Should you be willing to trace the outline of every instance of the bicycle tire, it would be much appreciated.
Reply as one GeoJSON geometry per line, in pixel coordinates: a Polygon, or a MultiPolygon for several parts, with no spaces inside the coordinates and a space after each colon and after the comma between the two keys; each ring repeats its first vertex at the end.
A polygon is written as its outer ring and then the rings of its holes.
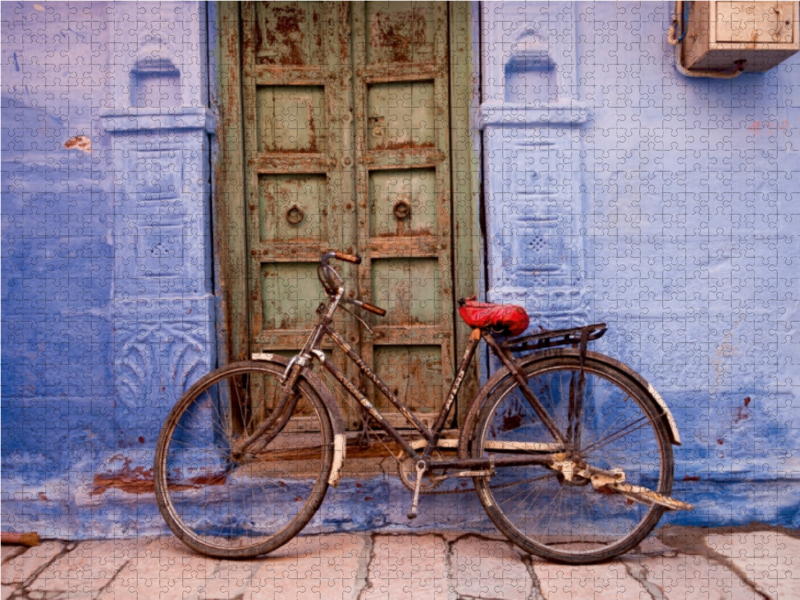
{"type": "MultiPolygon", "coordinates": [[[[588,480],[578,478],[569,483],[561,473],[537,465],[520,467],[498,467],[494,477],[474,477],[475,488],[488,515],[501,532],[523,550],[549,560],[572,564],[588,564],[605,560],[624,553],[638,545],[653,529],[666,509],[659,505],[645,506],[602,487],[596,490],[588,480]],[[584,514],[588,523],[578,522],[584,514]]],[[[668,496],[672,488],[674,463],[670,439],[662,411],[651,394],[607,357],[590,352],[584,361],[585,379],[580,438],[589,464],[602,469],[624,468],[628,483],[640,484],[668,496]],[[607,441],[624,429],[626,425],[637,426],[618,440],[607,441]]],[[[498,453],[499,441],[523,441],[551,443],[555,441],[524,398],[514,377],[509,372],[489,394],[473,429],[471,457],[481,459],[498,453]]],[[[530,387],[562,430],[566,431],[570,389],[567,381],[575,382],[579,374],[580,358],[577,350],[561,348],[543,352],[523,367],[530,387]]]]}
{"type": "Polygon", "coordinates": [[[189,388],[169,413],[159,436],[154,463],[155,492],[161,514],[174,534],[190,547],[206,555],[223,558],[248,558],[271,552],[288,542],[303,529],[316,513],[326,494],[333,461],[333,433],[329,415],[319,395],[306,380],[301,379],[295,387],[300,396],[292,417],[285,428],[266,448],[251,452],[237,463],[231,458],[230,447],[244,432],[252,432],[259,418],[264,418],[280,389],[279,377],[283,374],[282,366],[264,362],[240,362],[223,367],[205,376],[189,388]]]}

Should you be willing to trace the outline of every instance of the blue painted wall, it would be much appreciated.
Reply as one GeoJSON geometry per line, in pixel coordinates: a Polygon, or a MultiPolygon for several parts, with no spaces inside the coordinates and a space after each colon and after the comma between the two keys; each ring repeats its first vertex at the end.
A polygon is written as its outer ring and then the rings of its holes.
{"type": "MultiPolygon", "coordinates": [[[[666,37],[672,3],[527,3],[485,3],[481,8],[482,98],[477,117],[483,136],[488,298],[522,303],[545,326],[606,320],[612,328],[598,348],[642,371],[671,405],[685,443],[677,451],[677,494],[698,504],[698,511],[673,518],[697,524],[743,523],[756,520],[799,526],[797,486],[800,406],[793,370],[800,357],[796,337],[798,242],[792,230],[800,171],[800,56],[764,74],[747,74],[730,81],[685,78],[676,72],[666,37]],[[546,65],[525,57],[548,56],[546,65]]],[[[2,3],[2,528],[73,537],[138,534],[164,530],[151,494],[133,494],[148,478],[155,438],[164,415],[188,384],[216,364],[209,159],[214,122],[209,106],[214,44],[206,44],[214,6],[195,3],[49,3],[2,3]]],[[[333,490],[313,528],[406,527],[407,495],[393,479],[333,490]]],[[[451,497],[425,498],[416,529],[447,523],[492,529],[472,496],[453,506],[451,497]]]]}
{"type": "Polygon", "coordinates": [[[113,329],[113,242],[114,186],[108,141],[99,134],[99,106],[95,101],[107,95],[107,69],[97,62],[97,48],[108,47],[109,35],[103,6],[94,9],[100,18],[86,21],[70,13],[67,4],[40,11],[32,4],[2,5],[2,332],[2,452],[3,530],[14,527],[17,520],[51,523],[50,531],[73,532],[76,524],[69,509],[75,489],[69,470],[84,457],[115,444],[119,431],[115,417],[112,333],[113,329]],[[66,142],[78,135],[91,139],[92,151],[65,148],[66,142]]]}
{"type": "Polygon", "coordinates": [[[698,524],[744,523],[754,520],[800,526],[800,496],[796,493],[800,463],[800,406],[796,370],[800,355],[797,334],[800,239],[795,234],[800,193],[800,54],[766,73],[744,74],[733,80],[687,78],[675,71],[673,50],[666,41],[673,3],[525,3],[484,4],[483,13],[484,64],[481,121],[483,127],[488,233],[489,298],[521,302],[546,325],[605,321],[611,331],[596,347],[636,368],[663,394],[679,425],[684,444],[676,450],[676,494],[697,504],[697,511],[672,515],[674,521],[698,524]]]}
{"type": "Polygon", "coordinates": [[[45,535],[80,537],[131,533],[160,527],[148,501],[139,519],[136,489],[150,479],[152,452],[162,420],[183,389],[215,363],[210,227],[209,156],[213,119],[207,108],[209,95],[206,34],[207,6],[199,3],[54,3],[2,4],[2,234],[2,473],[3,529],[36,530],[45,535]]]}

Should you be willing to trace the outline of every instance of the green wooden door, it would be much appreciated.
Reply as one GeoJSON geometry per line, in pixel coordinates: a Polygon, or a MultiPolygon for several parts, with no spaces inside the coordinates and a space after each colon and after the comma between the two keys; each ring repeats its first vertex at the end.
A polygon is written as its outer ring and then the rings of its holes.
{"type": "MultiPolygon", "coordinates": [[[[472,247],[454,243],[451,183],[451,54],[447,23],[453,10],[447,3],[427,2],[306,3],[259,2],[240,5],[241,73],[236,72],[235,44],[227,35],[236,29],[234,10],[222,7],[222,56],[231,58],[229,66],[220,68],[224,103],[240,99],[243,128],[242,191],[244,243],[226,244],[227,253],[244,252],[246,283],[228,286],[247,295],[244,302],[228,292],[235,320],[247,314],[246,340],[232,340],[233,356],[262,351],[292,353],[298,350],[316,320],[315,311],[323,296],[315,273],[321,252],[332,249],[358,253],[365,259],[359,268],[341,264],[343,275],[359,296],[389,310],[385,319],[365,315],[369,329],[345,313],[337,325],[395,393],[425,421],[433,419],[454,376],[455,352],[465,337],[454,322],[454,289],[472,289],[473,256],[462,250],[463,269],[454,268],[454,248],[472,247]],[[462,281],[453,280],[458,269],[462,281]]],[[[221,185],[228,223],[238,197],[229,175],[221,185]]],[[[220,141],[223,155],[235,155],[236,133],[226,132],[220,141]]],[[[359,411],[340,397],[350,428],[358,425],[359,411]]],[[[367,385],[368,394],[383,409],[392,406],[367,385]]],[[[332,359],[357,377],[337,350],[332,359]]],[[[229,257],[225,265],[243,264],[229,257]]],[[[401,425],[399,414],[389,418],[401,425]]]]}

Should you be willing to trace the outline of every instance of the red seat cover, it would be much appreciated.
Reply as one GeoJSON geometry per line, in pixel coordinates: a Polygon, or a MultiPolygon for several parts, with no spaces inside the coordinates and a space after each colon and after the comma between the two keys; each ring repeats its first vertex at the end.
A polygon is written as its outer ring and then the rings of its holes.
{"type": "Polygon", "coordinates": [[[504,305],[479,302],[470,298],[460,302],[459,312],[461,317],[468,326],[475,328],[489,328],[513,336],[517,336],[526,330],[530,322],[529,316],[523,307],[515,305],[504,305]]]}

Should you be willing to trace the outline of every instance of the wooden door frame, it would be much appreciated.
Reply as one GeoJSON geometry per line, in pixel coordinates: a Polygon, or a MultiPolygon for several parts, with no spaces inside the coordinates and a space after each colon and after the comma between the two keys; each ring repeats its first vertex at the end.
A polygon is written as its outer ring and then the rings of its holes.
{"type": "MultiPolygon", "coordinates": [[[[220,117],[217,132],[217,152],[214,158],[214,193],[212,199],[214,235],[213,248],[219,304],[217,334],[219,364],[249,360],[249,299],[247,287],[248,265],[246,234],[246,213],[243,115],[242,100],[241,12],[239,2],[220,2],[216,12],[216,70],[215,77],[220,117]]],[[[472,2],[448,2],[450,82],[451,197],[452,215],[454,299],[466,297],[480,292],[483,250],[479,224],[480,149],[476,145],[477,136],[473,117],[477,104],[476,83],[479,79],[476,69],[478,53],[472,2]]],[[[455,369],[466,348],[470,330],[455,316],[455,355],[452,359],[455,369]]],[[[462,399],[471,397],[477,389],[477,363],[473,363],[473,376],[466,381],[460,395],[462,399]]],[[[459,422],[468,403],[461,401],[459,405],[459,422]]]]}

